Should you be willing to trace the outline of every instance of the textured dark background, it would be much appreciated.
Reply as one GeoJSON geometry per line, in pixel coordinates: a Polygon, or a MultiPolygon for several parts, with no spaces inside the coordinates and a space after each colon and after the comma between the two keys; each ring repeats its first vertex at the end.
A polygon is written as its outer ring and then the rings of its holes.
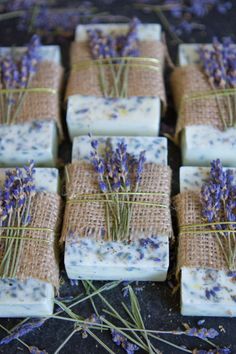
{"type": "MultiPolygon", "coordinates": [[[[133,284],[134,289],[136,289],[146,327],[150,329],[168,330],[180,328],[183,323],[187,323],[191,326],[195,326],[200,318],[184,317],[180,315],[179,291],[173,296],[169,281],[162,283],[145,283],[133,284]]],[[[231,35],[235,39],[236,27],[235,23],[236,5],[234,0],[234,6],[228,14],[223,16],[213,11],[200,22],[206,25],[206,30],[182,36],[182,40],[186,42],[206,42],[211,40],[213,35],[222,36],[231,35]]],[[[41,350],[45,349],[50,354],[54,352],[73,329],[73,325],[63,321],[49,320],[42,328],[22,338],[27,344],[38,346],[41,350]]],[[[154,13],[147,14],[135,9],[131,0],[103,1],[93,1],[94,5],[101,11],[105,11],[117,15],[124,15],[128,17],[138,16],[144,22],[160,22],[154,13]]],[[[205,327],[213,327],[217,329],[221,326],[226,330],[214,341],[221,346],[231,346],[232,353],[236,353],[236,319],[206,318],[205,327]]],[[[106,353],[92,338],[82,339],[81,334],[77,332],[60,352],[62,354],[71,353],[85,354],[106,353]]],[[[16,30],[17,20],[0,22],[0,45],[22,45],[28,41],[30,34],[16,30]]],[[[169,163],[173,170],[173,182],[172,191],[174,195],[178,192],[178,172],[181,162],[179,149],[173,143],[169,142],[169,163]]],[[[169,89],[167,72],[166,80],[169,108],[163,121],[162,132],[166,129],[166,125],[174,127],[176,118],[169,89]]],[[[192,338],[165,336],[179,345],[186,345],[189,349],[200,348],[210,348],[205,344],[192,338]]],[[[121,290],[123,285],[104,294],[117,310],[121,308],[120,303],[124,301],[128,302],[128,298],[124,298],[121,290]]],[[[61,263],[63,283],[60,296],[77,295],[83,291],[82,286],[70,286],[61,263]]],[[[9,346],[0,347],[0,353],[12,354],[29,352],[17,341],[13,341],[9,346]]],[[[70,161],[70,153],[71,145],[68,139],[60,146],[60,158],[66,162],[70,161]]],[[[124,351],[112,343],[110,334],[103,332],[100,336],[115,353],[124,353],[124,351]]],[[[77,313],[87,317],[93,313],[92,305],[88,302],[77,308],[77,313]]],[[[60,41],[63,57],[63,64],[68,68],[68,56],[69,40],[60,41]]],[[[177,354],[182,352],[156,341],[156,347],[166,354],[177,354]]],[[[167,41],[172,60],[176,60],[177,47],[169,35],[167,35],[167,41]]],[[[10,330],[20,319],[1,319],[0,322],[10,330]]],[[[174,268],[176,244],[171,250],[171,264],[174,268]]],[[[96,299],[97,308],[101,310],[104,306],[96,299]]],[[[0,339],[7,334],[0,329],[0,339]]],[[[96,287],[102,286],[102,282],[95,282],[96,287]]],[[[62,5],[67,5],[66,1],[60,1],[62,5]]],[[[74,5],[82,3],[74,0],[74,5]]],[[[167,16],[171,23],[173,18],[167,16]]],[[[141,349],[138,353],[143,353],[141,349]]]]}

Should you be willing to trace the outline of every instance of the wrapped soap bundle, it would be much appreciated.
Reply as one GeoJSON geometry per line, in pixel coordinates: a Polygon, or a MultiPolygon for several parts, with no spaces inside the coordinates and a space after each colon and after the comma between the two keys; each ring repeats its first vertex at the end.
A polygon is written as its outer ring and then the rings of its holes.
{"type": "Polygon", "coordinates": [[[184,44],[179,46],[179,62],[180,66],[175,69],[171,79],[176,107],[178,111],[178,120],[176,130],[177,137],[181,134],[181,142],[183,165],[209,165],[210,161],[219,157],[225,166],[236,166],[236,156],[234,152],[234,148],[236,143],[236,131],[235,127],[236,121],[236,81],[235,77],[236,46],[230,38],[224,38],[222,42],[215,38],[212,44],[184,44]]]}
{"type": "Polygon", "coordinates": [[[236,188],[236,169],[223,169],[220,160],[214,160],[211,164],[211,169],[204,167],[182,167],[180,174],[180,189],[181,193],[175,197],[179,228],[178,268],[181,278],[181,311],[183,315],[198,316],[236,316],[236,214],[235,210],[236,202],[235,194],[236,188]]]}
{"type": "Polygon", "coordinates": [[[161,27],[157,24],[141,24],[137,19],[133,19],[129,24],[112,24],[78,25],[76,32],[76,38],[71,47],[71,71],[66,93],[66,98],[68,102],[67,117],[68,128],[71,139],[76,136],[91,133],[96,135],[147,136],[157,136],[159,132],[161,103],[165,107],[165,92],[163,80],[163,70],[165,49],[161,39],[161,27]]]}
{"type": "Polygon", "coordinates": [[[29,166],[8,171],[0,168],[0,287],[0,317],[24,317],[31,316],[38,317],[50,315],[53,311],[54,293],[59,286],[59,269],[57,255],[56,235],[60,224],[60,208],[61,202],[58,193],[58,171],[53,168],[35,168],[31,162],[29,166]]]}
{"type": "Polygon", "coordinates": [[[62,80],[63,70],[60,64],[60,50],[58,46],[42,46],[38,36],[34,35],[31,39],[27,47],[18,47],[14,48],[4,47],[0,47],[0,125],[0,166],[22,166],[32,158],[37,165],[46,166],[51,166],[55,165],[57,155],[58,135],[58,130],[62,133],[60,121],[60,108],[59,99],[62,80]]]}
{"type": "Polygon", "coordinates": [[[72,279],[123,280],[142,280],[165,281],[169,264],[169,239],[172,234],[170,207],[170,188],[171,172],[167,164],[167,144],[165,138],[108,137],[94,138],[91,143],[91,138],[84,136],[75,139],[73,150],[73,163],[66,167],[67,180],[66,187],[67,199],[62,232],[62,240],[65,244],[65,265],[68,277],[72,279]],[[88,150],[92,151],[92,157],[88,160],[88,150]]]}

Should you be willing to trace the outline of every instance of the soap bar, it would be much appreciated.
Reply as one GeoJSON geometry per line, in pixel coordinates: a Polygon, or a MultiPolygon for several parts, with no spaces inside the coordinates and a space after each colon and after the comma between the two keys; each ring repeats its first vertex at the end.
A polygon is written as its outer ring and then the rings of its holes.
{"type": "Polygon", "coordinates": [[[30,160],[34,160],[36,165],[41,166],[55,166],[57,157],[58,142],[57,129],[55,121],[45,120],[47,121],[37,121],[22,123],[11,125],[1,125],[0,132],[0,166],[8,166],[10,167],[26,165],[30,160]]]}
{"type": "MultiPolygon", "coordinates": [[[[183,267],[181,269],[181,311],[182,315],[191,316],[220,316],[227,317],[236,316],[236,272],[221,270],[197,268],[183,267]]],[[[180,170],[180,192],[193,191],[200,191],[201,185],[209,177],[209,168],[205,167],[182,167],[180,170]]],[[[234,167],[234,179],[236,182],[236,170],[234,167]]]]}
{"type": "MultiPolygon", "coordinates": [[[[50,315],[53,313],[54,296],[54,286],[47,282],[32,278],[24,280],[6,278],[2,279],[0,277],[0,317],[42,317],[50,315]]],[[[59,190],[59,174],[57,169],[53,168],[36,168],[35,181],[36,191],[39,192],[46,191],[44,192],[57,193],[59,190]]],[[[0,183],[1,185],[5,175],[5,169],[0,168],[0,183]]]]}
{"type": "MultiPolygon", "coordinates": [[[[74,279],[119,280],[139,280],[162,281],[166,279],[169,263],[169,235],[150,235],[150,237],[142,237],[129,243],[128,242],[97,240],[92,237],[78,237],[74,238],[67,234],[65,245],[65,266],[69,278],[74,279]]],[[[153,138],[149,137],[143,138],[125,137],[92,137],[98,140],[101,150],[108,143],[115,147],[118,142],[124,141],[128,146],[128,152],[133,154],[137,157],[140,152],[146,150],[146,162],[150,162],[158,164],[167,165],[167,138],[153,138]]],[[[91,148],[91,138],[87,137],[75,137],[73,144],[73,163],[77,160],[83,160],[88,161],[91,148]]]]}
{"type": "MultiPolygon", "coordinates": [[[[41,45],[38,49],[39,56],[41,61],[47,61],[59,64],[61,63],[61,57],[60,46],[56,45],[41,45]]],[[[0,47],[0,56],[4,56],[9,55],[12,53],[12,47],[0,47]]],[[[14,54],[16,58],[21,55],[26,51],[26,47],[14,47],[14,54]]]]}
{"type": "MultiPolygon", "coordinates": [[[[223,165],[232,167],[236,165],[236,155],[233,153],[236,145],[236,129],[232,128],[222,131],[208,124],[204,125],[196,125],[186,126],[181,133],[181,145],[183,165],[194,166],[208,166],[212,160],[218,158],[222,161],[223,165]]],[[[178,58],[180,67],[191,64],[200,64],[199,56],[196,49],[201,45],[199,44],[181,44],[179,47],[179,51],[178,58]]],[[[212,45],[208,44],[209,48],[212,45]]]]}
{"type": "MultiPolygon", "coordinates": [[[[76,94],[68,97],[67,116],[66,118],[69,132],[71,139],[76,136],[91,133],[95,135],[108,135],[115,136],[119,135],[128,136],[158,136],[160,125],[161,101],[159,97],[147,96],[143,91],[143,95],[121,98],[97,97],[93,95],[82,95],[76,94]]],[[[127,32],[128,28],[128,24],[93,24],[89,25],[81,25],[77,26],[75,38],[76,42],[84,42],[88,39],[87,30],[92,29],[101,29],[106,34],[114,33],[119,35],[127,32]]],[[[141,41],[161,41],[161,26],[157,24],[140,24],[138,27],[138,39],[141,41]]],[[[162,62],[159,69],[162,73],[162,62]]]]}
{"type": "Polygon", "coordinates": [[[95,135],[120,135],[127,136],[131,135],[136,136],[156,136],[159,134],[160,122],[160,102],[159,98],[153,97],[132,97],[115,99],[92,96],[73,95],[68,98],[67,115],[67,122],[70,138],[91,133],[95,135]]]}
{"type": "Polygon", "coordinates": [[[118,143],[123,142],[128,145],[129,153],[137,157],[141,151],[145,151],[145,157],[149,163],[157,163],[163,165],[168,165],[167,157],[168,159],[168,154],[167,139],[163,137],[154,138],[150,137],[126,137],[118,136],[114,137],[104,136],[103,137],[93,136],[92,139],[88,136],[80,136],[74,138],[73,142],[72,153],[72,162],[80,160],[91,161],[91,140],[94,139],[98,140],[100,149],[103,150],[108,145],[112,146],[113,149],[115,149],[118,143]]]}
{"type": "MultiPolygon", "coordinates": [[[[9,125],[0,125],[0,166],[21,166],[33,159],[38,166],[55,166],[56,162],[58,145],[58,135],[56,121],[56,117],[45,116],[45,119],[38,119],[33,116],[26,121],[22,121],[9,125]]],[[[50,45],[46,46],[40,46],[38,50],[41,62],[50,62],[59,65],[61,62],[61,58],[60,47],[55,45],[50,45]]],[[[12,48],[8,47],[0,47],[0,56],[5,56],[11,54],[12,48]]],[[[14,52],[16,57],[22,55],[26,49],[25,47],[15,47],[14,52]]],[[[56,101],[56,105],[60,103],[56,94],[54,98],[56,101]]],[[[60,78],[58,78],[58,86],[59,84],[60,78]]]]}

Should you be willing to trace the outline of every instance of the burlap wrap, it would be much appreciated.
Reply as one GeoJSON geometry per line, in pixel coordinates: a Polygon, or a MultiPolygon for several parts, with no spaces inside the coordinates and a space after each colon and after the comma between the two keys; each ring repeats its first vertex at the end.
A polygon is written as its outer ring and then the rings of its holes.
{"type": "Polygon", "coordinates": [[[22,107],[18,116],[17,117],[17,122],[23,122],[35,120],[44,120],[55,119],[57,123],[59,129],[62,134],[62,130],[60,118],[60,93],[62,84],[63,74],[63,69],[61,66],[51,62],[45,61],[38,64],[38,68],[36,73],[33,77],[29,87],[32,88],[41,88],[39,89],[47,88],[52,89],[56,91],[55,93],[45,92],[28,92],[25,97],[22,107]]]}
{"type": "MultiPolygon", "coordinates": [[[[172,234],[172,228],[170,210],[170,192],[171,172],[170,167],[153,164],[146,164],[142,176],[142,180],[140,186],[139,191],[144,192],[163,192],[167,194],[163,195],[139,195],[135,196],[135,201],[145,201],[151,203],[157,203],[166,205],[166,208],[161,208],[157,205],[153,206],[148,206],[133,204],[133,209],[130,227],[130,240],[146,237],[161,235],[168,235],[170,238],[172,234]]],[[[98,202],[88,202],[84,203],[67,203],[65,210],[62,234],[62,241],[72,234],[76,237],[84,237],[88,236],[97,239],[107,239],[107,232],[104,203],[98,202]]],[[[67,200],[81,198],[82,194],[100,193],[98,185],[97,176],[92,165],[84,162],[79,162],[67,166],[67,170],[69,178],[67,184],[67,200]]]]}
{"type": "MultiPolygon", "coordinates": [[[[159,60],[159,64],[153,64],[147,61],[143,61],[140,63],[148,66],[151,64],[156,66],[160,70],[156,71],[147,68],[130,67],[128,77],[128,96],[147,96],[160,97],[160,98],[165,108],[166,102],[165,89],[163,79],[163,70],[165,55],[165,47],[162,42],[154,41],[143,41],[139,43],[140,57],[151,58],[155,58],[159,60]]],[[[99,78],[99,68],[96,66],[92,66],[81,69],[77,69],[76,65],[85,60],[92,60],[88,42],[73,42],[71,46],[71,65],[72,69],[70,74],[66,92],[66,98],[75,94],[86,95],[91,95],[101,97],[102,95],[99,78]]],[[[104,70],[105,76],[108,82],[112,83],[111,69],[107,66],[104,70]]]]}
{"type": "MultiPolygon", "coordinates": [[[[188,65],[183,67],[176,67],[171,76],[171,84],[176,108],[178,111],[178,119],[176,129],[176,134],[179,134],[184,127],[194,125],[210,125],[219,129],[222,130],[224,129],[221,119],[219,107],[215,96],[198,98],[199,99],[191,99],[191,95],[195,94],[199,94],[212,91],[212,88],[206,76],[199,65],[188,65]]],[[[218,97],[218,102],[220,102],[221,111],[225,116],[227,113],[223,101],[224,97],[218,97]]]]}
{"type": "Polygon", "coordinates": [[[178,260],[177,269],[179,270],[183,267],[211,269],[221,270],[222,269],[228,269],[226,261],[218,243],[215,233],[207,233],[207,227],[198,228],[196,229],[203,232],[199,234],[190,233],[188,230],[181,232],[181,225],[189,225],[203,223],[201,212],[200,196],[198,192],[185,192],[178,195],[174,198],[174,201],[177,212],[178,222],[180,230],[178,253],[178,260]]]}
{"type": "MultiPolygon", "coordinates": [[[[59,287],[59,264],[56,249],[56,244],[57,242],[55,234],[57,232],[60,225],[60,220],[59,218],[61,202],[59,195],[52,193],[41,192],[36,194],[32,201],[32,205],[30,214],[32,218],[32,220],[29,227],[42,228],[49,228],[53,231],[24,230],[22,236],[32,238],[32,240],[23,240],[23,248],[21,254],[19,265],[17,269],[16,278],[23,280],[29,278],[33,278],[50,283],[57,288],[59,287]],[[42,239],[49,242],[41,242],[42,239]]],[[[4,246],[5,240],[0,238],[0,264],[4,253],[4,246]]],[[[0,230],[0,234],[4,235],[6,232],[4,229],[0,230]]]]}

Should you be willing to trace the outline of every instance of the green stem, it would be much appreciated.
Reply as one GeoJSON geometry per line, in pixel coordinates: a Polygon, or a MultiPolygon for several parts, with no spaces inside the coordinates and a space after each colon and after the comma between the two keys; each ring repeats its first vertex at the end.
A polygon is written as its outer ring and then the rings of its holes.
{"type": "Polygon", "coordinates": [[[57,349],[54,353],[54,354],[58,354],[60,351],[65,345],[72,337],[75,333],[79,331],[80,330],[76,329],[72,331],[69,335],[57,349]]]}
{"type": "Polygon", "coordinates": [[[12,11],[10,12],[5,13],[1,14],[0,15],[0,21],[8,20],[11,19],[23,16],[25,12],[26,11],[12,11]]]}

